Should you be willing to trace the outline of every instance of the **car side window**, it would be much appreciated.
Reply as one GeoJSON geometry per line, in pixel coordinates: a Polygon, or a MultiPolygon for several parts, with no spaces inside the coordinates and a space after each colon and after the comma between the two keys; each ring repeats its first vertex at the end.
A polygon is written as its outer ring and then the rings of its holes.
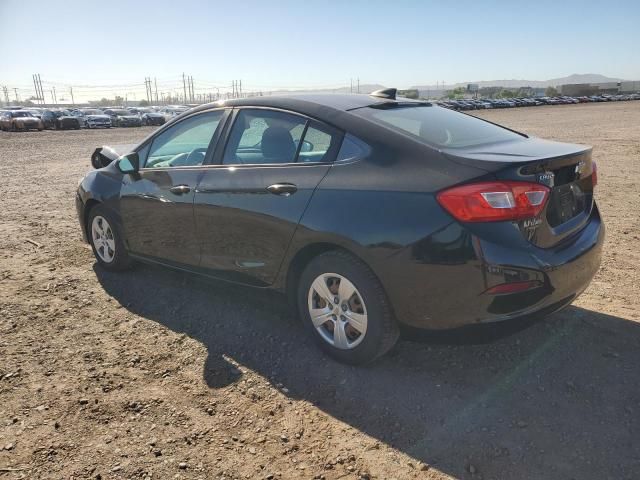
{"type": "Polygon", "coordinates": [[[144,168],[160,168],[190,166],[197,166],[203,164],[209,145],[224,115],[224,110],[216,110],[192,116],[172,126],[155,137],[151,144],[144,168]]]}
{"type": "Polygon", "coordinates": [[[340,135],[335,131],[314,121],[310,121],[307,127],[300,150],[298,158],[298,162],[306,163],[311,162],[321,162],[332,161],[333,153],[337,148],[337,144],[340,139],[340,135]]]}
{"type": "Polygon", "coordinates": [[[237,115],[228,140],[223,159],[223,164],[267,164],[290,163],[295,162],[299,144],[303,135],[307,121],[305,118],[296,115],[283,112],[261,109],[241,109],[237,115]]]}
{"type": "Polygon", "coordinates": [[[347,133],[344,138],[336,159],[336,161],[353,160],[367,157],[371,152],[371,147],[360,139],[347,133]]]}

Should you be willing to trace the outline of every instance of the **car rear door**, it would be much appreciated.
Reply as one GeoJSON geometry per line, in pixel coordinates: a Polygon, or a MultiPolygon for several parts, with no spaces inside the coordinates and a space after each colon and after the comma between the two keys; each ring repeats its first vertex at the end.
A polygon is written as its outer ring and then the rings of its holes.
{"type": "Polygon", "coordinates": [[[197,266],[200,260],[200,248],[196,233],[193,212],[193,202],[198,181],[203,172],[205,160],[213,152],[219,132],[227,119],[227,110],[219,109],[194,114],[163,130],[138,150],[142,169],[137,173],[124,176],[121,190],[120,209],[129,250],[134,254],[172,263],[197,266]]]}
{"type": "Polygon", "coordinates": [[[229,280],[256,285],[269,285],[274,281],[291,239],[316,187],[328,171],[342,140],[342,133],[329,126],[294,113],[262,108],[240,108],[234,112],[233,122],[225,134],[226,147],[218,149],[212,165],[204,171],[196,191],[194,213],[202,253],[200,265],[215,276],[229,280]]]}

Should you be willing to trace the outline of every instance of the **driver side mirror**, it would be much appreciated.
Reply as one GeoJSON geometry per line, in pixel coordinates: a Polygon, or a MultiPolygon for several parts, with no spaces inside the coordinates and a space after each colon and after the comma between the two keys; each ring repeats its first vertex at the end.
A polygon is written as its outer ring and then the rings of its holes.
{"type": "Polygon", "coordinates": [[[139,158],[138,153],[134,152],[120,158],[117,163],[117,166],[120,171],[125,174],[137,173],[139,170],[139,158]]]}

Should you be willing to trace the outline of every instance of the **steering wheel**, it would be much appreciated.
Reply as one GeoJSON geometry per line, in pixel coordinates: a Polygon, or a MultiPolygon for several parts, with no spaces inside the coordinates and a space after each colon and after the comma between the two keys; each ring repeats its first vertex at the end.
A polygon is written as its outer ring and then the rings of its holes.
{"type": "Polygon", "coordinates": [[[188,166],[193,165],[201,165],[203,162],[207,152],[208,148],[204,147],[200,147],[202,148],[197,148],[192,150],[187,156],[184,163],[188,166]],[[196,155],[198,155],[201,154],[201,158],[196,158],[196,155]]]}
{"type": "Polygon", "coordinates": [[[155,166],[190,166],[201,165],[206,154],[207,148],[196,148],[188,153],[184,152],[176,155],[168,161],[161,162],[155,166]],[[201,157],[197,159],[197,155],[201,155],[201,157]]]}

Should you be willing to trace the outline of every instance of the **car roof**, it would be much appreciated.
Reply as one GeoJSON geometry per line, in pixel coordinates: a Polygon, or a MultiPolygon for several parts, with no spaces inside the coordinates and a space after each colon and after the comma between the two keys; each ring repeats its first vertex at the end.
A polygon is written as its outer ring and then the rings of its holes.
{"type": "Polygon", "coordinates": [[[319,93],[317,94],[299,94],[268,96],[260,96],[238,99],[223,100],[203,105],[192,110],[197,111],[217,106],[256,106],[291,109],[310,114],[319,114],[328,108],[333,110],[346,111],[374,105],[400,103],[426,103],[423,101],[413,100],[405,98],[391,99],[376,97],[364,94],[343,94],[319,93]]]}

